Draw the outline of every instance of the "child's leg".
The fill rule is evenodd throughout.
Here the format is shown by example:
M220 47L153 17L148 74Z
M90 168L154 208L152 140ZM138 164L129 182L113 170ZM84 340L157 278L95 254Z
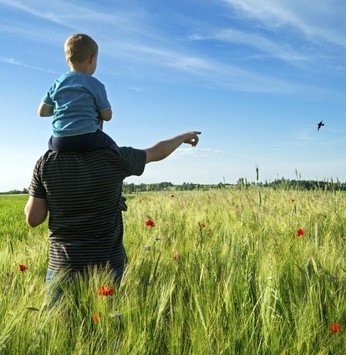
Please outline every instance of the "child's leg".
M48 146L50 150L62 152L76 151L83 152L93 151L110 147L112 145L116 144L113 139L99 129L96 132L79 135L66 137L56 137L52 136L48 142Z
M97 143L98 149L102 149L107 148L115 144L116 145L115 141L109 136L107 134L100 130L97 130L94 134L94 138Z

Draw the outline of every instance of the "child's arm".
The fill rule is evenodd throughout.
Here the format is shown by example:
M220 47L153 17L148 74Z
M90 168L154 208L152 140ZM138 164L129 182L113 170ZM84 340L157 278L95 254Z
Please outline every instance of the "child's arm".
M54 110L53 106L50 106L46 104L43 102L42 101L38 109L38 115L41 117L48 117L53 115L54 114Z
M110 121L112 117L112 111L111 109L107 109L99 112L99 116L102 120L106 121Z

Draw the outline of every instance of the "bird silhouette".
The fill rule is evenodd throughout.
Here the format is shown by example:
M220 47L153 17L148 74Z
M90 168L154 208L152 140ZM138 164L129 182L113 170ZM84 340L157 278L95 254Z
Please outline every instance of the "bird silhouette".
M323 121L320 121L317 125L317 130L319 131L322 126L324 126L324 125Z

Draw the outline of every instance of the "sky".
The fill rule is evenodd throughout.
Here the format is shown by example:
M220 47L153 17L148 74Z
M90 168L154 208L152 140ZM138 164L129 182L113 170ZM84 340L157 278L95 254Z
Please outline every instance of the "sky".
M64 58L63 45L67 37L74 33L86 33L97 41L99 47L98 66L94 76L105 85L113 113L112 121L104 123L104 130L121 146L148 148L158 141L191 130L202 131L197 148L183 145L164 161L148 164L142 176L126 178L127 183L153 183L157 182L215 184L220 182L235 183L241 178L256 182L256 168L259 168L259 181L270 182L283 177L287 179L346 181L346 21L346 2L342 0L313 1L313 7L310 0L135 0L128 1L110 0L95 1L87 0L62 1L54 0L0 0L0 101L1 105L0 154L1 168L0 191L28 188L36 160L47 150L47 142L51 134L51 118L40 118L36 112L42 98L56 78L69 70ZM317 132L317 125L322 119L325 125Z

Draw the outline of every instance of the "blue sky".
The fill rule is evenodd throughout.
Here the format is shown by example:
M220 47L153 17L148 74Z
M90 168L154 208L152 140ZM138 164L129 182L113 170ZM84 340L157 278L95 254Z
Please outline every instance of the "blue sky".
M149 164L141 177L129 177L126 182L145 183L169 181L175 184L186 182L203 183L235 182L242 177L255 182L257 165L260 173L260 181L272 181L281 177L295 179L297 172L302 179L322 180L327 179L346 181L346 95L346 4L344 0L309 1L305 0L172 0L163 1L143 0L120 1L116 0L88 1L0 0L0 101L2 108L0 138L0 157L1 163L0 192L29 186L34 163L47 150L47 141L51 133L51 118L38 118L37 109L42 97L56 78L68 70L64 57L63 46L65 39L73 33L87 33L99 43L98 67L95 76L105 84L113 110L113 119L104 125L105 131L115 139L119 145L147 148L157 141L190 130L202 130L200 144L195 148L183 146L163 162ZM325 124L318 133L316 124L322 120Z

